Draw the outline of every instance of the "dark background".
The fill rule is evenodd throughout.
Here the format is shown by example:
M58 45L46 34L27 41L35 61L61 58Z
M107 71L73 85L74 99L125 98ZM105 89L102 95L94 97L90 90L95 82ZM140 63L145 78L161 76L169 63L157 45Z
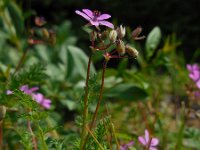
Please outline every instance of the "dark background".
M134 28L140 25L144 28L144 34L147 35L154 26L158 26L161 28L163 36L165 37L170 34L176 33L178 39L182 41L182 43L177 50L183 51L187 61L191 61L190 60L193 54L199 47L200 27L200 0L136 0L95 0L48 0L28 0L24 2L23 0L19 0L25 12L26 11L31 9L35 11L37 16L43 16L47 19L50 24L61 24L63 21L68 20L72 21L73 25L73 29L77 34L82 33L81 31L80 24L84 25L84 20L73 12L77 9L88 8L94 10L99 10L106 13L106 12L112 15L112 19L118 24L122 24Z

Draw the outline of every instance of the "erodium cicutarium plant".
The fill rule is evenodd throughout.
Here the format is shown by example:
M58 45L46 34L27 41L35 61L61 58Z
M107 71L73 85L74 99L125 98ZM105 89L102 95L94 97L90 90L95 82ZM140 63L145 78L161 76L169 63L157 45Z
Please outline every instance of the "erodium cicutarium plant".
M120 25L119 27L115 27L111 22L107 21L107 19L111 19L111 15L106 13L100 13L102 12L96 10L94 11L87 9L82 9L82 11L76 10L75 13L83 17L87 22L86 26L90 28L91 30L90 34L91 40L91 44L90 46L91 52L89 56L85 86L85 92L83 100L83 104L82 125L81 134L80 149L85 149L85 148L87 144L89 136L93 136L92 131L96 122L98 114L98 110L99 110L103 95L104 81L106 69L108 63L110 59L133 58L137 58L138 54L139 54L137 50L129 44L127 43L126 38L126 29L124 26ZM102 53L102 57L104 57L103 66L100 89L95 110L91 120L88 121L89 118L88 111L89 102L88 101L90 92L89 91L90 69L92 61L92 57L98 52ZM141 27L137 27L132 33L131 39L135 40L139 40L144 38L144 36L139 37L140 33L141 33L142 29ZM120 149L120 147L118 143L116 148Z

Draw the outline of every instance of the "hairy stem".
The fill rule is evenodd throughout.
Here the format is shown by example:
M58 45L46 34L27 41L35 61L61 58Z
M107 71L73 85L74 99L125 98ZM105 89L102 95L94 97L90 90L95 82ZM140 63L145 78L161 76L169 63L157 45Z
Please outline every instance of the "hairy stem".
M44 133L42 129L39 124L39 122L36 122L37 127L39 131L39 135L41 142L41 146L43 150L48 150L48 147L45 141Z
M85 89L84 104L83 119L82 131L81 136L81 149L83 150L84 148L84 141L87 134L87 130L86 129L87 125L88 109L88 101L89 87L88 88L89 84L88 86L90 71L91 62L92 58L92 53L89 57L87 72L86 82L85 85L86 85Z
M97 117L98 112L102 98L103 94L104 81L106 68L107 64L107 61L104 61L103 68L102 76L100 92L97 105L96 106L95 112L93 116L92 121L89 128L91 131L93 127ZM89 134L87 134L87 136L84 142L84 146L85 145L89 137Z
M81 138L80 149L83 150L84 150L85 145L87 136L87 127L86 129L87 125L88 111L88 103L89 87L89 83L90 71L92 59L92 54L93 56L92 52L89 57L87 69L87 72L85 86L86 86L85 88L84 103L83 118L83 122L82 129ZM94 35L94 29L92 32L92 37L91 42L93 49L95 45L94 40L95 42Z
M2 130L3 126L3 120L1 120L0 123L0 150L2 150L3 146L3 128Z
M29 132L31 133L33 146L34 148L34 150L38 150L37 147L37 142L35 136L31 127L31 122L29 120L27 124Z

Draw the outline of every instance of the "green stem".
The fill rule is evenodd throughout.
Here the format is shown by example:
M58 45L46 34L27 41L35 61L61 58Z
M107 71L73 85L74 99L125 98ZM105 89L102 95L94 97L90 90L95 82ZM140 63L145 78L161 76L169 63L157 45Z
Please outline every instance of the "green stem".
M3 120L1 120L0 123L0 150L4 149L3 148L3 128L2 130L3 126Z
M93 137L94 141L98 144L101 150L104 150L103 146L99 143L97 139L93 134L88 128L87 126L86 128L89 134Z
M18 63L15 69L14 75L18 70L19 70L24 61L26 57L26 55L28 51L28 49L26 49L23 53L23 54Z
M104 61L103 68L101 84L100 92L97 105L96 106L95 112L93 116L92 121L90 125L89 130L92 130L93 127L97 117L98 112L102 98L103 94L104 81L106 68L107 64L107 61ZM87 136L84 142L84 147L89 137L89 134L87 134Z
M115 141L116 141L117 149L120 150L120 146L118 141L117 138L114 125L115 124L111 123L111 129L113 133Z
M39 130L39 134L42 146L42 149L44 150L48 150L48 147L45 141L44 137L44 133L40 126L38 122L36 122L37 127Z
M84 141L87 134L86 128L87 126L88 108L88 99L89 91L89 87L88 82L89 84L89 78L91 65L92 57L92 53L89 57L87 72L86 83L85 82L86 86L85 89L84 104L83 119L82 131L81 136L81 149L83 150L84 148Z

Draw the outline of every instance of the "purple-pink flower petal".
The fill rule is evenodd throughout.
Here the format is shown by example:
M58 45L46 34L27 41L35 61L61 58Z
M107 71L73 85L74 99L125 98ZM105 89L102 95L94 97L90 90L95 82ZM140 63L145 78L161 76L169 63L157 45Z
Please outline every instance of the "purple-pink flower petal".
M149 137L149 133L148 130L145 130L145 139L146 143L148 143L150 139Z
M93 12L91 10L87 9L82 9L82 10L88 17L93 18L94 16L93 17Z
M99 21L99 24L102 25L106 26L110 28L114 29L114 25L111 23L107 21Z
M150 147L149 150L156 150L158 149L154 147Z
M196 83L197 86L200 90L200 77L199 79Z
M38 88L40 87L33 87L29 89L29 92L32 93L40 89Z
M38 94L33 94L33 100L34 98L36 102L41 103L42 102L44 97L41 93L36 93Z
M98 18L97 16L97 20L99 20L99 21L107 19L111 17L111 15L107 14L104 14L100 15Z
M99 22L97 21L90 20L90 24L95 26L99 26Z
M27 94L29 89L27 88L29 88L28 85L24 85L20 87L20 90L25 93Z
M6 93L8 95L12 95L13 93L13 91L9 90L7 90Z
M157 138L152 138L151 141L150 146L154 146L158 145L159 141Z
M78 10L76 10L75 13L81 16L87 20L90 21L92 19L84 13Z
M147 143L144 137L140 136L138 138L139 142L143 145L146 145Z
M51 100L47 99L46 100L45 98L41 104L43 107L49 109L51 106Z
M132 146L134 143L134 141L132 141L128 143L121 146L120 145L120 150L128 150L128 148Z

